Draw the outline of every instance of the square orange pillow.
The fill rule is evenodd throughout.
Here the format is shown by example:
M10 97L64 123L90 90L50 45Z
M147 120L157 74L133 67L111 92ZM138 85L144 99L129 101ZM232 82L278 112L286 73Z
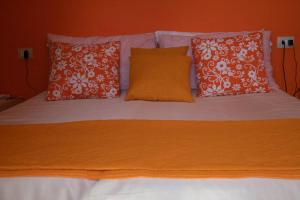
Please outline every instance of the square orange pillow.
M263 32L250 32L233 37L215 38L204 38L198 37L192 39L192 45L193 55L195 60L197 81L198 91L198 95L203 96L234 95L239 94L263 92L269 92L270 90L264 65L263 38Z
M108 98L115 97L120 95L119 71L120 59L120 41L115 41L113 42L109 42L102 44L84 44L80 45L57 42L49 42L49 52L51 67L51 73L49 79L47 100L63 100L72 99L95 98Z
M193 100L190 84L189 76L191 57L178 55L139 55L131 57L130 77L129 82L129 87L127 95L126 100L141 100L164 101L181 101L192 102Z

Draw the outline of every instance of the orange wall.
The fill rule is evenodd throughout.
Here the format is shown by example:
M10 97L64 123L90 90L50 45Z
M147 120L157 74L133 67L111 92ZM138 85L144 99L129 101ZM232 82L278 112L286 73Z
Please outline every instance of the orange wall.
M296 46L300 45L300 22L300 0L215 0L211 1L202 0L111 0L11 0L7 1L0 1L0 91L20 96L29 97L34 94L25 84L25 63L18 58L17 47L33 47L34 58L29 62L30 70L30 82L39 92L47 88L48 63L47 59L46 36L47 32L77 36L123 34L148 32L159 30L196 31L200 32L256 30L263 28L269 29L273 32L272 39L274 43L277 36L282 35L294 35L296 39ZM281 51L274 46L272 58L276 80L282 85L281 60ZM292 92L294 85L294 65L292 61L292 51L288 50L287 61L288 84ZM297 52L297 57L300 63L300 47ZM300 86L300 72L297 79Z

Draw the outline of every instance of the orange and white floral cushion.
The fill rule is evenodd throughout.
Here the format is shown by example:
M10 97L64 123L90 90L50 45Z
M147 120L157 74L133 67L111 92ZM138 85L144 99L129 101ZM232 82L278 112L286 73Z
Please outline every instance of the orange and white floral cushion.
M120 55L120 41L115 41L113 42L109 42L102 44L93 44L79 45L57 42L49 42L49 52L51 67L51 73L49 79L47 100L64 100L71 99L94 98L108 98L115 97L120 95L119 71Z
M207 96L230 95L261 92L269 92L270 90L263 60L263 36L262 32L250 32L252 33L242 34L234 37L214 38L200 38L202 37L192 38L192 48L196 66L196 70L198 91L198 96Z

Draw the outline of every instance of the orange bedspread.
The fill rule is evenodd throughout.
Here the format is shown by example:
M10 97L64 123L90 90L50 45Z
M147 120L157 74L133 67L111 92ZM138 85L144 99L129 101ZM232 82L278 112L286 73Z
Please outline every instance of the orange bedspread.
M178 178L195 178L222 177L226 178L245 177L259 177L300 178L300 120L235 121L230 122L178 121L110 120L106 121L90 121L55 124L29 125L0 125L0 177L17 176L56 176L75 177L95 179L133 177L140 176Z

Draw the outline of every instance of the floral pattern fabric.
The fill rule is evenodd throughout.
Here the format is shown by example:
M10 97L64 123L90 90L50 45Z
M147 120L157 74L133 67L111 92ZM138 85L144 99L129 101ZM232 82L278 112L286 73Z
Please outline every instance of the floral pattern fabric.
M51 66L51 72L49 80L47 100L62 100L71 99L94 98L108 98L115 97L120 95L119 73L120 53L120 42L116 41L112 42L108 42L103 44L95 44L79 45L56 42L49 42L49 51Z
M234 37L216 38L209 38L204 39L200 37L192 39L192 46L196 67L198 94L200 96L207 96L230 95L261 92L268 92L270 91L267 77L264 65L263 36L263 32L251 32L251 33L239 35Z

